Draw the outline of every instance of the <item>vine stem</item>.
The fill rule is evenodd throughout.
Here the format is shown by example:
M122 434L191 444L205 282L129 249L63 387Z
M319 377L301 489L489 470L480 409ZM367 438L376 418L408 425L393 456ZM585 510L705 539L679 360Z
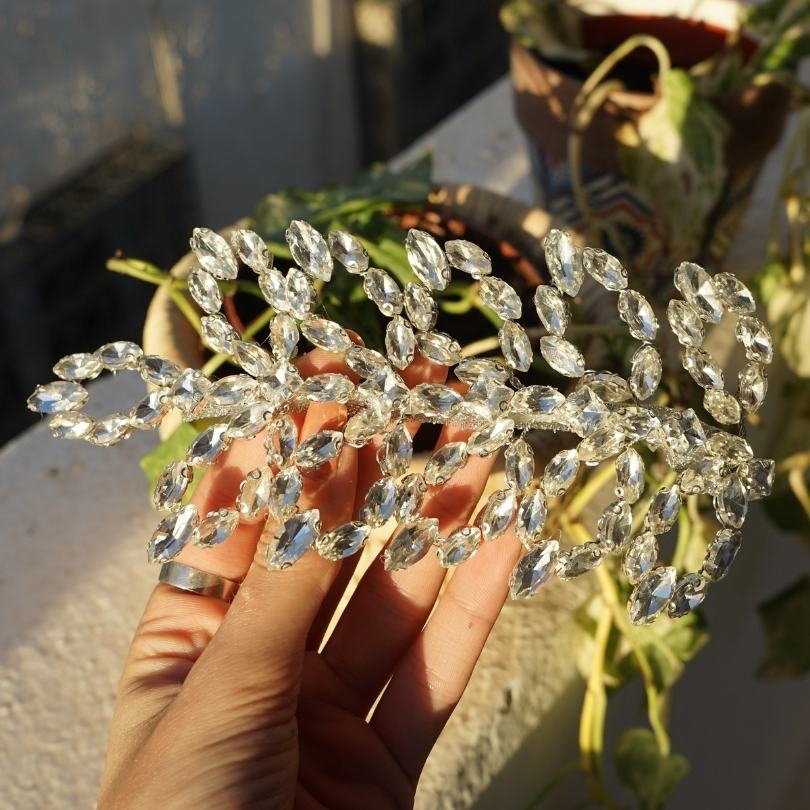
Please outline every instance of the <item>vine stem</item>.
M667 49L659 39L646 34L640 34L628 38L608 55L594 70L583 83L574 100L570 116L571 129L567 143L568 161L573 193L592 244L598 244L600 240L594 229L593 219L582 179L582 136L597 112L612 91L623 88L621 82L613 81L602 83L613 68L630 53L638 48L648 48L657 58L659 77L665 77L671 69L671 61Z

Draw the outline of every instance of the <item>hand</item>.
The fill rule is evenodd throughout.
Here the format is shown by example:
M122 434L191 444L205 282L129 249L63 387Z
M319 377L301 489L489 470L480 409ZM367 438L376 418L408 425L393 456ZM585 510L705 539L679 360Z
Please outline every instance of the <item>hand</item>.
M386 573L379 557L370 565L330 634L326 632L360 555L340 563L326 561L311 550L288 571L267 570L258 524L241 524L232 537L214 549L186 548L178 559L194 567L243 582L233 604L159 585L154 589L133 640L118 692L99 808L322 808L410 808L421 769L435 741L464 690L485 641L506 597L508 576L521 550L512 533L484 546L443 585L446 573L432 553L405 572ZM355 518L369 484L380 475L374 443L358 450L346 446L329 468L306 480L301 507L319 507L324 531ZM494 461L473 456L445 487L430 490L421 513L438 518L442 535L469 521ZM246 472L265 462L262 435L235 444L203 479L193 498L201 514L231 503ZM301 439L345 420L341 405L315 405L296 417ZM316 349L298 361L302 375L345 370L335 355ZM418 357L404 373L407 384L444 380L447 370ZM445 425L438 444L466 437L466 431Z

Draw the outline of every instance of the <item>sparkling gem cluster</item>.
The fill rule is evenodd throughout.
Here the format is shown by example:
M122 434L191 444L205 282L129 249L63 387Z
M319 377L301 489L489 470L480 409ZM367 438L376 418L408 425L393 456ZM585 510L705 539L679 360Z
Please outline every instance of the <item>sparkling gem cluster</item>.
M703 407L716 424L704 423L692 409L664 407L655 398L663 372L655 310L644 296L628 287L628 274L616 258L599 249L579 248L568 233L552 229L543 242L551 281L536 288L533 301L542 328L538 352L553 370L572 380L570 393L520 381L535 359L531 339L522 323L524 301L505 281L493 276L489 255L467 240L439 243L425 231L410 230L405 245L414 280L403 287L384 270L372 267L362 242L347 232L331 232L326 239L305 221L292 221L285 235L295 263L285 274L275 267L264 241L251 230L235 230L230 241L208 229L195 229L190 244L198 263L187 276L190 295L202 311L202 339L211 350L228 355L242 372L213 380L123 340L107 344L95 352L69 355L54 365L57 381L36 388L28 408L47 415L54 436L110 446L139 430L155 428L173 408L187 421L204 418L216 420L195 438L183 460L168 465L154 489L154 507L166 514L148 544L148 559L161 562L175 557L189 543L208 549L226 540L240 523L267 519L267 566L280 569L290 566L310 549L333 561L359 552L372 530L392 521L398 526L384 552L384 566L393 571L408 568L434 549L441 566L454 567L473 557L482 542L494 542L512 527L526 550L510 577L513 598L530 597L553 575L566 580L592 570L615 553L634 588L627 607L633 623L649 623L662 613L682 617L702 602L709 584L725 577L737 553L749 502L770 494L774 462L756 457L742 435L741 418L758 410L765 397L773 344L749 290L731 273L711 275L695 263L683 262L675 271L676 296L668 305L665 317L680 347L680 363L703 391ZM611 372L588 370L582 352L564 337L570 320L569 304L588 277L616 296L619 316L636 342L627 379ZM382 476L369 487L356 519L324 532L317 508L298 509L305 476L339 456L344 446L360 447L374 440ZM473 457L503 452L505 486L490 495L470 524L441 537L437 520L420 514L428 488L442 486ZM501 320L499 357L464 357L457 339L435 329L438 312L434 294L446 288L453 269L472 277L482 302ZM564 550L546 526L549 511L574 485L582 469L611 460L615 466L615 498L600 515L593 540ZM339 324L316 313L315 283L330 281L335 262L362 278L363 291L387 320L384 354L356 344ZM203 515L183 498L193 477L215 462L232 442L263 434L267 463L247 473L233 506ZM685 497L703 493L711 497L720 526L698 571L678 576L674 567L659 563L659 537L676 525ZM264 345L242 339L221 312L220 281L236 279L241 263L256 273L262 294L275 313ZM148 393L128 414L117 413L95 420L82 411L89 395L82 383L101 374L129 369L148 383ZM722 369L703 348L707 325L717 324L726 312L736 317L735 334L747 357L733 393L727 390ZM413 422L458 423L472 430L467 440L447 443L434 452L421 473L412 470ZM347 419L341 430L324 430L300 442L290 411L325 402L345 403ZM293 361L302 335L309 344L339 355L353 374L324 373L302 379ZM400 375L417 353L450 368L467 393L446 384L423 383L409 389ZM577 437L576 447L557 452L539 471L529 433L564 431ZM642 449L661 456L676 477L641 504L647 481Z

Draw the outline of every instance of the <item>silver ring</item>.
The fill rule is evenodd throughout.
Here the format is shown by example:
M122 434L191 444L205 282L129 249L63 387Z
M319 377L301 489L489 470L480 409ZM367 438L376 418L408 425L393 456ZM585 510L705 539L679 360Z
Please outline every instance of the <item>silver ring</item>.
M214 574L209 573L175 561L167 561L161 567L158 580L180 590L193 593L213 597L228 602L232 601L239 587L239 583Z

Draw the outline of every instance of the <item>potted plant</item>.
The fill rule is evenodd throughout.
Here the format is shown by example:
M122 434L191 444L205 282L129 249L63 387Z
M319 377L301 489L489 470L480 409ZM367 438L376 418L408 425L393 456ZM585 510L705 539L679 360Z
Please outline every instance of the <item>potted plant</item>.
M516 114L528 140L540 202L554 215L587 232L589 243L598 243L651 276L647 291L657 293L676 262L689 258L711 265L720 263L763 160L780 137L791 100L807 98L792 78L798 61L809 49L810 3L779 0L754 6L744 13L737 2L673 3L674 13L657 16L647 3L625 2L612 14L601 3L597 12L589 13L587 4L558 3L547 0L512 0L502 6L502 22L512 35L511 66Z

